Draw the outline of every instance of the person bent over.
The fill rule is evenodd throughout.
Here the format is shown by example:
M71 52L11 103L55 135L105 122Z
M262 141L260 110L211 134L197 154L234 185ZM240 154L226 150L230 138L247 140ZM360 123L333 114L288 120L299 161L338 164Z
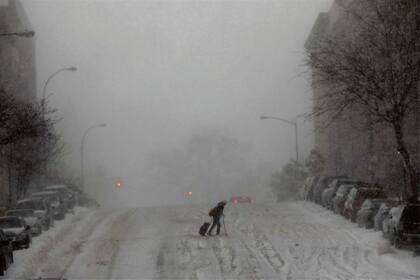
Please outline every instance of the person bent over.
M220 233L221 223L220 225L220 220L223 215L224 208L227 203L227 201L225 200L220 202L219 202L216 207L212 208L209 213L209 217L210 215L213 219L213 222L207 234L209 236L213 235L212 234L212 232L215 226L217 226L216 234L219 235Z

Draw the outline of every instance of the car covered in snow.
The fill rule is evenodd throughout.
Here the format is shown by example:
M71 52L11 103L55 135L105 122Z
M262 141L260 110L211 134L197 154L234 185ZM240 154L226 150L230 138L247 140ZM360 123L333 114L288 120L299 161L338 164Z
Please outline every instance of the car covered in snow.
M64 202L60 197L59 193L55 191L43 191L39 192L35 192L31 194L31 197L38 197L43 198L47 200L51 207L53 212L54 218L60 220L64 219L67 211L67 208Z
M334 209L333 208L333 199L338 189L341 185L348 184L355 184L358 182L354 180L347 178L337 178L339 179L334 179L329 185L323 192L321 196L321 205L330 210Z
M318 181L320 177L318 176L309 176L305 181L300 191L300 198L303 200L309 200L310 195L312 195L312 190Z
M313 189L312 194L312 198L311 200L321 205L322 193L329 185L334 179L345 179L348 177L344 176L322 176L318 181L317 183Z
M344 204L347 198L347 196L350 191L355 185L353 184L344 184L339 187L333 199L332 203L333 207L333 211L338 214L342 215L343 214Z
M366 199L385 199L386 197L382 189L375 187L363 187L361 188L353 187L349 193L347 199L345 203L343 212L344 216L354 222L356 221L357 212L361 207L363 203Z
M13 249L16 250L21 249L25 249L29 248L32 241L32 237L30 227L22 218L13 216L4 216L0 218L0 229L2 229L6 236L12 243Z
M36 217L40 220L43 227L43 230L47 230L51 227L54 226L54 219L53 212L50 205L46 199L41 197L34 197L32 198L24 199L17 202L15 209L30 209L34 210Z
M42 233L42 222L41 218L38 218L35 213L35 210L31 209L17 209L13 210L10 210L6 212L6 216L13 216L20 217L25 220L26 224L30 226L32 235L34 236Z
M368 229L372 229L374 226L374 218L380 207L384 201L384 199L366 199L357 213L356 222L357 223L359 227L364 227Z
M384 220L383 225L383 231L385 236L390 239L392 244L397 248L404 246L413 246L420 249L420 204L413 204L409 203L391 209L389 215L388 219Z
M398 220L403 209L403 205L399 205L394 207L393 207L389 210L388 215L383 221L382 224L382 232L384 237L388 239L391 239L393 234L396 230L397 224L398 224Z
M383 221L389 216L389 212L392 207L397 207L400 202L396 200L388 200L381 203L381 204L377 212L374 217L374 230L377 231L382 231L382 229Z
M66 186L72 193L74 197L75 202L75 206L79 206L81 205L80 201L80 197L84 194L83 193L76 185L70 184L71 185L66 185Z
M254 202L250 197L246 196L233 196L230 198L230 202L235 204L240 203L252 203Z
M66 205L67 208L69 209L73 209L76 205L76 194L69 188L64 185L52 185L44 188L45 191L54 191L59 193L60 197Z

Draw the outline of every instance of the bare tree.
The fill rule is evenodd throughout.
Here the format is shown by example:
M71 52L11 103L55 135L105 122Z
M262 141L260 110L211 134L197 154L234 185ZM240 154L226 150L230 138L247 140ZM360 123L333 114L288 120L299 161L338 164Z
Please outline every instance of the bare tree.
M11 144L26 138L39 137L43 135L45 131L47 131L52 124L52 119L44 118L41 106L39 103L26 102L16 99L11 95L0 89L0 147Z
M396 151L402 157L409 179L412 199L418 200L419 191L417 174L412 152L407 147L405 132L408 116L419 113L420 44L420 0L355 0L351 1L338 1L343 11L342 17L335 23L333 30L320 39L307 52L307 64L313 69L313 82L320 84L326 89L322 96L317 98L313 116L328 115L332 121L342 115L344 111L360 108L365 111L373 125L386 125L392 129L396 145Z
M290 199L296 199L299 190L308 174L304 169L304 166L295 160L291 160L283 166L281 171L278 171L272 174L270 186L273 192L276 196L278 201Z
M305 165L308 170L309 174L313 175L314 176L318 176L324 171L325 165L325 160L321 153L317 150L316 149L312 149L308 157L305 162Z
M39 173L45 162L61 153L62 149L58 136L54 131L53 125L57 122L49 116L55 111L50 109L44 110L45 108L40 103L34 102L28 102L17 99L4 91L0 90L0 163L8 172L9 198L9 204L13 203L13 197L19 198L25 195L30 181L35 174Z
M35 175L38 175L46 171L44 169L46 162L52 162L61 156L64 150L64 146L60 140L60 137L53 131L49 131L42 136L31 138L27 138L13 144L9 145L9 149L10 153L7 162L9 168L12 168L14 175L13 182L11 182L16 190L16 194L17 198L25 197L28 190Z

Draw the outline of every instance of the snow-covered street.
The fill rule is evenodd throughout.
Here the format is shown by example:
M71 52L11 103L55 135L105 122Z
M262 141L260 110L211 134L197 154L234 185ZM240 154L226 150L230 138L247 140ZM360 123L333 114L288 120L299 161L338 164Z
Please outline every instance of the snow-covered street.
M252 204L228 205L226 212L226 223L228 234L217 237L200 237L197 233L199 227L206 218L207 207L185 206L108 210L78 210L75 215L69 217L50 232L35 239L30 249L16 252L16 264L7 273L6 278L38 278L62 277L71 279L300 279L420 279L420 258L407 251L388 250L380 233L359 229L356 225L313 204L305 202L285 202L277 204Z

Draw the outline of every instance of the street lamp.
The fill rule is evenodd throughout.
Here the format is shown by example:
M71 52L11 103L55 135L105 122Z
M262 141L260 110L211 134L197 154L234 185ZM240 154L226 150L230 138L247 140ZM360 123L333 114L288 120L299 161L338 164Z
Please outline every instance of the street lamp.
M23 37L28 37L26 38L33 37L35 34L35 32L33 31L26 30L22 32L0 33L0 37L12 36Z
M298 142L298 132L297 119L296 117L295 121L292 121L285 119L277 117L269 116L260 116L260 120L265 120L269 119L278 120L288 124L294 126L295 136L295 141L296 157L296 161L297 163L299 159Z
M75 67L67 67L59 69L50 75L46 81L43 88L42 95L41 105L42 113L42 117L45 122L46 109L45 111L45 98L47 86L52 79L58 74L62 72L67 71L73 72L77 71L77 68ZM44 164L45 175L47 173L47 169L48 169L47 165L48 165L47 161L45 161ZM45 177L44 180L45 182Z
M98 124L90 126L84 133L82 138L80 150L81 158L81 167L80 165L81 171L81 189L84 190L84 144L86 137L90 131L91 131L96 128L99 128L106 127L106 124L104 123L100 123L102 124Z
M77 71L77 68L75 67L65 67L67 68L63 68L59 69L50 75L46 81L43 88L42 97L42 105L44 111L45 107L44 109L45 104L45 98L47 86L52 79L58 74L65 71L73 72ZM44 113L45 115L45 110Z

